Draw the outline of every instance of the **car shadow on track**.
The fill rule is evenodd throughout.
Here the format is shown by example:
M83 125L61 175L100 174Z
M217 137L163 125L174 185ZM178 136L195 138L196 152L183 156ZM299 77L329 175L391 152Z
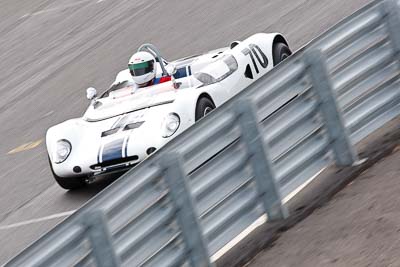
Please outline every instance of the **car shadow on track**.
M79 202L82 201L87 201L96 195L110 185L120 177L124 174L122 173L118 173L114 174L110 174L102 176L100 176L93 182L81 188L73 190L66 191L65 197L73 199Z

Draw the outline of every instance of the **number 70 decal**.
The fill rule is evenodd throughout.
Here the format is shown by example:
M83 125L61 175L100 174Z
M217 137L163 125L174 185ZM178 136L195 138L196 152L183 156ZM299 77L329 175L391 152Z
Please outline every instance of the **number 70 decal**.
M262 68L267 68L268 64L268 60L266 56L258 45L252 44L250 44L248 48L243 49L242 52L245 55L249 55L254 66L255 70L258 75L259 71L259 70L257 65L255 59L256 58Z

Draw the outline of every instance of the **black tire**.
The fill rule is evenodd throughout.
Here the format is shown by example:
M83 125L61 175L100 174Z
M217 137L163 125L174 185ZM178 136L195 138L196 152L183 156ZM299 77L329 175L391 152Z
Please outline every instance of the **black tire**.
M83 187L87 185L85 181L85 177L65 177L67 178L57 176L54 172L52 165L49 157L49 162L51 171L54 178L59 185L63 188L67 190L72 190L77 189Z
M275 66L284 60L292 54L292 53L289 47L285 44L281 42L280 42L273 44L273 60L274 66Z
M206 115L215 108L215 106L213 102L208 98L207 97L203 97L199 99L196 106L195 115L195 121L197 121Z

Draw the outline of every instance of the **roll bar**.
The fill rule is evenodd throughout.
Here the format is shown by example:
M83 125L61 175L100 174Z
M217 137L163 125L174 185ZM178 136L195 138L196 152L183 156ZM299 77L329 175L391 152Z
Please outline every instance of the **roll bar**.
M152 44L148 43L142 45L138 48L138 52L140 52L142 51L151 53L158 61L159 62L164 76L168 76L168 72L167 72L162 59L161 54L157 48Z

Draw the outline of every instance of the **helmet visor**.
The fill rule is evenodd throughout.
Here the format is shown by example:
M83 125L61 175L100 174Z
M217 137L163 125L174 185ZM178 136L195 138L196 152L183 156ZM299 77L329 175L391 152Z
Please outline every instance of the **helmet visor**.
M154 69L154 60L150 60L150 61L143 62L132 64L128 64L129 69L132 76L141 76L149 73L153 71Z

